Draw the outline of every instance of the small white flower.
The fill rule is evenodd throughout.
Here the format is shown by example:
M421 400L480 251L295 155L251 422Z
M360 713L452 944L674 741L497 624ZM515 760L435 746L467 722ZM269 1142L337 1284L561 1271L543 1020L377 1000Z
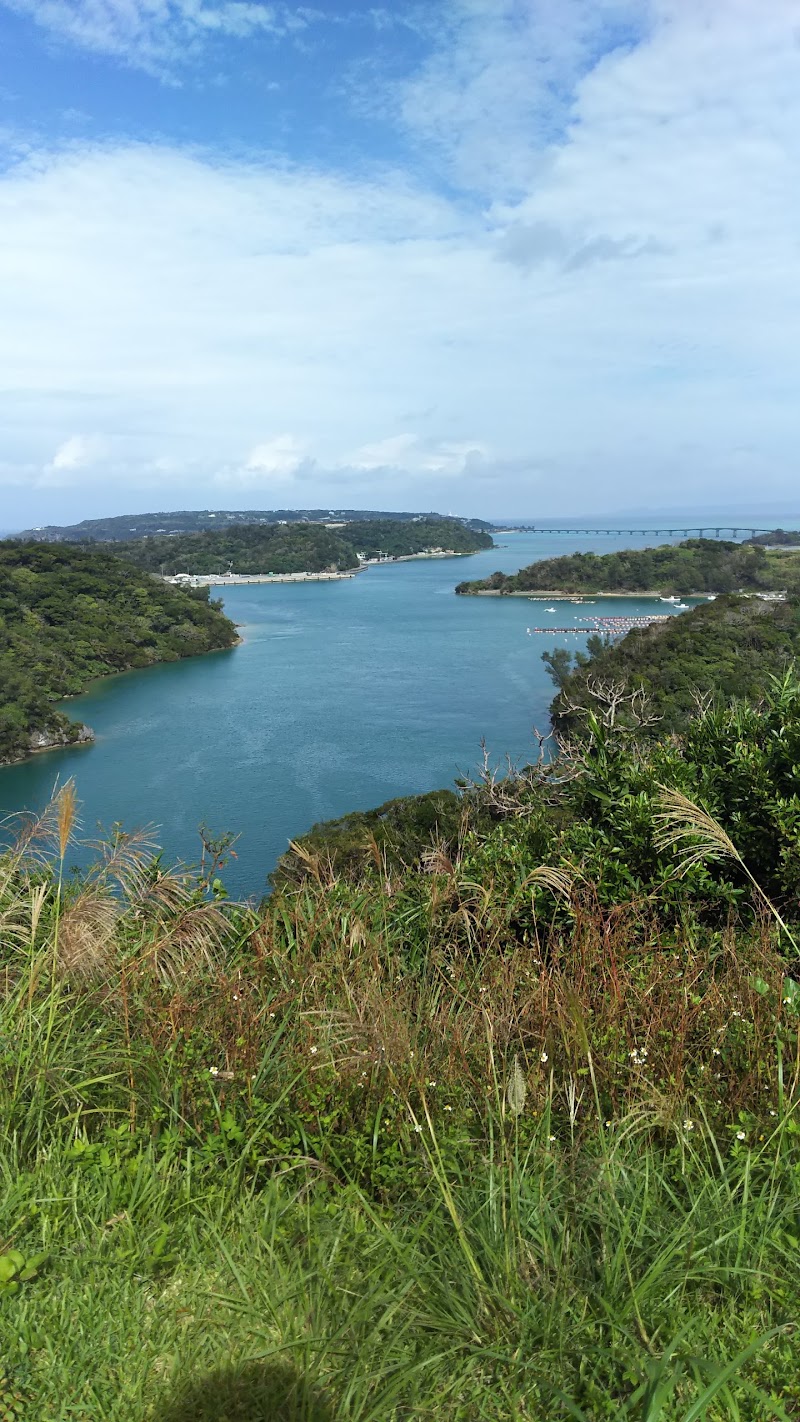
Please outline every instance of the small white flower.
M415 1122L414 1129L416 1133L420 1133L422 1132L422 1128L421 1124Z
M684 1131L689 1132L694 1131L694 1121L690 1118L686 1118L683 1123L683 1127Z
M555 1143L556 1139L555 1135L550 1135L548 1139L550 1143Z
M721 1052L719 1048L715 1047L713 1048L712 1049L712 1055L716 1056L720 1056Z
M746 1139L746 1134L744 1130L739 1130L736 1134L737 1140L742 1141Z
M774 1109L770 1109L769 1114L772 1117L776 1117L777 1113Z
M452 1108L453 1109L451 1105L445 1105L444 1110L447 1112L452 1112Z
M317 1054L318 1049L315 1045L310 1048L310 1054L313 1055Z
M545 1065L549 1059L547 1051L543 1050L540 1055L540 1062Z
M209 1070L209 1074L215 1077L219 1075L219 1069L215 1067L211 1067Z
M427 1084L429 1088L436 1088L437 1084L435 1080L429 1080Z

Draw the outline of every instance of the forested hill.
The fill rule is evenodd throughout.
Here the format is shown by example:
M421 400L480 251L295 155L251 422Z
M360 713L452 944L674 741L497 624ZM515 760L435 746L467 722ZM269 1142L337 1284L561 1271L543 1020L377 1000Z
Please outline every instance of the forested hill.
M782 547L800 547L800 530L786 530L779 528L774 530L754 535L745 541L747 545Z
M677 595L705 592L717 593L794 588L800 587L800 554L768 551L762 547L708 539L690 539L681 543L640 550L624 550L603 555L579 553L539 561L510 576L498 572L485 580L460 583L456 590L459 594L546 592L550 593L649 592Z
M356 522L378 520L397 522L440 521L446 517L434 512L422 513L404 512L398 513L345 509L317 509L305 510L280 509L276 510L185 510L153 512L84 520L68 526L48 525L24 531L20 537L37 541L126 541L153 535L199 532L231 526L239 527L246 524L309 523L323 525L333 522ZM481 519L462 519L466 527L491 532L492 525Z
M104 550L12 541L0 543L0 764L19 759L37 747L85 739L84 730L55 709L54 702L80 692L93 677L235 645L236 629L204 591L188 592L166 584Z
M588 709L601 710L596 691L605 696L623 686L627 692L639 689L645 692L654 718L642 730L649 738L659 740L671 732L683 733L698 704L698 694L711 693L725 701L743 697L756 702L763 696L771 675L778 675L795 659L800 660L800 599L796 595L781 603L728 595L658 624L629 632L620 642L611 644L598 636L588 639L588 655L573 656L563 648L542 655L559 690L550 708L555 731L572 735L580 732ZM629 713L622 702L616 719L624 722Z
M394 557L415 555L436 547L466 554L494 546L490 534L468 528L458 520L436 520L428 521L366 520L332 529L307 523L246 525L173 536L153 536L115 545L115 551L145 570L167 574L182 572L202 574L255 574L334 571L345 571L359 567L361 559L373 559L382 554Z

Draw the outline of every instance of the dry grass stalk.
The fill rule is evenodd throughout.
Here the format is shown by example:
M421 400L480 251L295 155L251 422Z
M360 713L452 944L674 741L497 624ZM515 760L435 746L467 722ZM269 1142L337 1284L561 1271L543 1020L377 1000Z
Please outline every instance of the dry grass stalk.
M114 956L114 943L118 914L118 904L109 895L90 890L80 894L63 908L60 918L57 949L59 970L69 979L87 981L98 981L108 976Z

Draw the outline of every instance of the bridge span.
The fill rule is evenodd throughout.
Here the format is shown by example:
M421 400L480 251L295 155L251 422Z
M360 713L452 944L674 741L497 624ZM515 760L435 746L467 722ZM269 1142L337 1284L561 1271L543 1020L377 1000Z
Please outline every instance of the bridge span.
M774 531L769 529L738 526L704 526L659 528L619 527L598 528L594 527L563 527L514 524L497 525L497 531L522 531L540 534L618 536L630 535L643 537L656 536L664 536L675 537L679 535L718 539L731 535L733 541L746 536L750 537Z

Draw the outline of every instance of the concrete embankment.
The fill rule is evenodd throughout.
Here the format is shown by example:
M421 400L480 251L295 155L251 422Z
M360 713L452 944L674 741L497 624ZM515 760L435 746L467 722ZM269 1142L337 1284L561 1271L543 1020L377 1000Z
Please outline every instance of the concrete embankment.
M168 578L167 581L188 586L208 586L221 587L254 584L263 584L330 581L348 579L357 576L360 569L350 571L338 572L311 572L241 575L192 575L188 578Z

